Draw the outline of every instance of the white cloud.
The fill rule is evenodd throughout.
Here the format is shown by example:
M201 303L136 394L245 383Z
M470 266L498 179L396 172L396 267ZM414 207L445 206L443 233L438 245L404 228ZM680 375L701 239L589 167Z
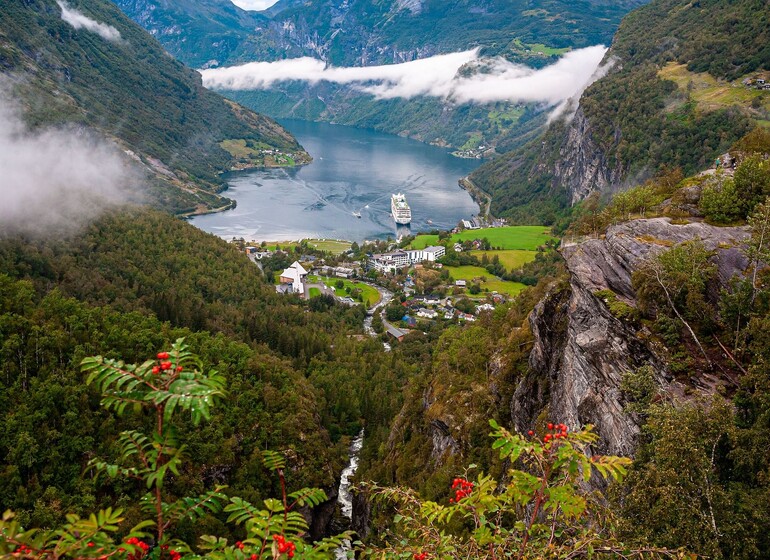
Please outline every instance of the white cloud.
M71 7L62 0L57 0L58 6L62 9L61 19L76 29L85 29L97 34L106 40L115 42L121 40L121 36L118 30L114 27L97 21L87 16L81 12Z
M595 46L568 52L555 63L538 70L499 58L479 58L477 50L446 54L399 64L364 67L330 67L320 60L307 57L270 62L256 62L237 66L202 70L204 85L212 88L232 90L268 89L277 83L288 81L305 81L312 84L322 81L350 85L379 99L408 98L419 96L430 96L458 102L485 103L500 101L519 102L536 102L557 105L580 94L596 77L596 72L607 49L603 46Z
M268 8L275 4L278 0L231 0L233 4L245 10L249 10L260 11Z
M107 208L136 199L136 177L128 168L116 147L97 140L84 131L56 130L30 131L24 124L17 109L4 100L5 90L0 91L0 179L0 233L49 234L53 232L69 232L95 218Z

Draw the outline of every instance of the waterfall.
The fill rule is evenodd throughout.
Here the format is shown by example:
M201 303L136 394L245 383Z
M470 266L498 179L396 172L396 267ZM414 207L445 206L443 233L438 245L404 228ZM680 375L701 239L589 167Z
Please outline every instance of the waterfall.
M348 466L342 471L338 494L338 501L343 515L350 521L352 521L353 497L350 491L350 479L354 476L359 464L359 454L363 446L364 432L363 428L360 433L353 440L350 447L350 457ZM340 548L336 549L336 559L343 560L347 558L347 553L351 548L351 541L345 540Z

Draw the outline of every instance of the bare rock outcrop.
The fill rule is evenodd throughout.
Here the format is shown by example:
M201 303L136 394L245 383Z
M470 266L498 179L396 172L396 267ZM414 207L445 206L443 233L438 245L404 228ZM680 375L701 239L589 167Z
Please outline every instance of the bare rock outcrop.
M595 191L605 192L619 188L622 183L624 171L618 163L609 161L604 150L593 141L589 122L580 107L566 129L564 142L559 152L559 157L554 164L554 183L567 190L569 200L573 205Z
M715 251L715 260L718 270L712 291L715 297L734 275L742 273L748 264L740 248L750 234L746 228L722 228L700 223L674 224L667 217L632 221L610 227L605 237L566 245L561 249L571 276L567 285L555 286L531 313L529 321L535 342L529 360L529 371L517 388L511 408L514 423L519 430L529 430L545 409L549 418L575 427L594 424L600 439L598 448L601 453L632 455L635 448L639 429L634 418L624 412L624 399L620 389L621 379L626 372L647 364L653 367L659 383L665 387L671 382L664 360L645 332L612 314L598 291L610 289L625 303L635 305L635 295L631 282L632 273L648 258L678 243L699 238L708 249Z

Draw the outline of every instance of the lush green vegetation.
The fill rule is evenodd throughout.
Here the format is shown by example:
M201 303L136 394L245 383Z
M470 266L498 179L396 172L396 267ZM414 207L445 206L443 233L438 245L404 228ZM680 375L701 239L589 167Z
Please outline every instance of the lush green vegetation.
M497 291L499 293L511 296L518 295L526 285L520 283L505 281L489 273L485 268L477 266L459 266L457 267L447 267L452 280L465 280L469 283L466 292L475 295L479 293L475 290L471 292L474 284L479 286L484 293Z
M488 240L490 246L495 249L508 250L533 251L550 240L554 239L550 234L549 228L540 226L506 226L498 228L484 228L476 230L467 230L451 235L448 241L453 242L460 242L468 240ZM414 249L421 249L431 245L437 245L440 241L438 235L420 234L411 242L410 247Z
M498 261L508 270L517 270L527 263L536 259L537 252L529 250L491 250L489 251L471 251L471 255L483 260L485 256L490 261L497 257Z
M204 483L228 484L232 494L256 501L276 493L276 481L263 474L260 450L269 447L302 459L293 463L290 492L306 484L331 489L344 459L349 439L365 422L374 447L387 435L388 425L403 401L399 388L414 370L413 359L404 359L399 348L386 356L377 340L359 341L347 335L360 332L364 309L339 306L320 297L305 304L294 298L279 297L251 262L233 246L164 214L143 211L108 216L72 239L29 242L15 238L0 241L0 396L0 408L4 429L0 435L0 503L15 510L21 524L51 527L61 523L66 512L82 514L107 506L124 508L126 523L138 523L141 487L125 481L93 481L86 468L91 456L111 456L122 430L147 428L154 421L148 417L114 418L99 408L99 392L85 385L77 367L83 357L95 354L137 362L183 336L205 367L225 372L229 392L206 425L196 426L181 417L177 425L189 451L200 464L180 469L169 489L177 496L201 493ZM210 518L197 524L183 523L180 536L192 539L220 522Z
M619 178L646 178L666 167L680 167L686 175L707 167L734 142L756 125L752 119L768 120L755 103L756 96L740 85L741 94L723 95L717 103L709 102L695 80L679 88L680 76L672 73L672 68L684 68L699 75L708 71L711 81L734 79L768 67L768 12L760 2L744 0L727 3L711 0L693 3L682 0L656 0L624 17L609 52L620 61L614 70L588 88L581 98L578 118L587 120L581 129L586 145L596 145L601 153L602 165ZM473 182L493 196L492 213L511 217L520 223L556 223L563 218L571 201L567 185L556 171L566 136L564 123L555 123L542 138L484 165L472 175ZM683 66L670 67L672 61Z
M334 289L335 293L338 297L351 297L362 302L367 308L372 306L379 302L380 298L379 292L376 288L364 283L341 278L327 277L320 278L309 275L308 280L311 282L322 282L327 286Z
M265 143L289 151L301 151L295 139L273 121L235 104L202 87L199 75L168 56L160 44L130 20L111 2L104 0L74 1L69 4L98 21L114 27L121 33L123 41L108 41L93 32L75 29L60 18L61 11L54 0L11 0L0 4L0 68L25 78L17 81L14 91L25 109L27 120L34 126L44 126L71 123L93 127L139 155L153 178L149 185L151 200L169 210L180 213L223 206L227 202L216 194L225 187L219 173L231 167L233 157L217 144L226 139L242 139ZM171 176L163 170L164 165L176 175Z

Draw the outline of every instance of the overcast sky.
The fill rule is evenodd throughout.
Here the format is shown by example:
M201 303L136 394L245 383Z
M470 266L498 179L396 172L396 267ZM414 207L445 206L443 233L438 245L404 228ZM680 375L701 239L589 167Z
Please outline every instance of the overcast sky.
M231 0L234 4L245 10L262 10L266 9L271 6L277 2L277 0Z

